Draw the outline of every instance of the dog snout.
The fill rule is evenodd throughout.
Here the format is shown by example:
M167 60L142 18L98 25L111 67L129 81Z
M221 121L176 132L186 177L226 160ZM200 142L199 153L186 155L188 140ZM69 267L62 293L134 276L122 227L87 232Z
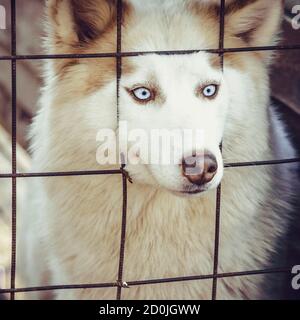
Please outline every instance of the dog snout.
M185 157L182 162L182 172L185 177L192 183L201 186L206 184L212 181L217 172L218 168L218 164L215 156L209 152L207 152L200 154L194 156Z

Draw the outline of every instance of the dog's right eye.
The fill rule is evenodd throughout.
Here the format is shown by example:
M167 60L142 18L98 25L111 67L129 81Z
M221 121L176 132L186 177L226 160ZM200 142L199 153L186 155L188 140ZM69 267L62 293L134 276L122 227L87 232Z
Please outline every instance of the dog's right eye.
M149 89L145 87L140 87L131 91L132 94L135 99L141 102L147 102L153 100L154 95L152 91Z

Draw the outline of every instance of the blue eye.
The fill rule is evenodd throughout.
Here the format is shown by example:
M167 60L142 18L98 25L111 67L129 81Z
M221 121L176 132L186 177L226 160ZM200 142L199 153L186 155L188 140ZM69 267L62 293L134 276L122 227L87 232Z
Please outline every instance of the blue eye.
M217 94L218 90L218 86L214 84L210 84L212 85L205 86L202 90L202 94L206 97L211 98L215 96Z
M132 93L137 100L144 101L144 102L149 101L152 99L152 92L148 88L142 87L140 87L133 90L132 89Z

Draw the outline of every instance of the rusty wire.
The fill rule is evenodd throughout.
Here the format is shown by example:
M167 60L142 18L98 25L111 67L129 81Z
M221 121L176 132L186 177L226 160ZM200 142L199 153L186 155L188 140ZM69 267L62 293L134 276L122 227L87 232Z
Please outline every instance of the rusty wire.
M17 55L17 48L16 25L16 0L11 0L11 56L0 56L0 61L11 61L12 111L12 146L12 173L0 173L0 179L11 179L12 183L12 222L11 239L12 243L11 256L11 283L9 289L0 289L0 294L10 294L10 299L14 301L16 293L22 293L38 291L70 290L104 288L117 288L116 300L122 299L122 289L136 286L167 283L193 281L198 281L208 279L212 279L212 298L214 301L217 297L217 283L218 279L231 277L241 277L251 275L273 274L290 272L290 268L286 267L244 271L240 272L220 273L218 271L220 227L221 211L221 186L217 189L216 204L215 227L214 260L212 274L204 275L183 276L171 278L153 279L141 279L127 282L123 280L124 269L127 214L127 185L129 178L127 173L124 158L122 161L122 167L118 170L99 170L23 173L17 173L17 152L16 152L17 140L17 60L28 60L98 58L116 58L116 72L117 86L116 90L117 98L117 117L119 121L119 103L120 81L122 74L122 57L131 57L151 54L168 55L179 55L196 53L201 51L219 55L222 69L224 64L224 60L226 53L233 53L257 51L290 50L296 50L300 49L300 44L253 47L224 48L225 20L225 0L220 0L220 11L219 48L192 50L125 52L122 51L122 0L117 0L117 52L107 53L78 54L26 55ZM49 177L80 176L113 175L119 174L122 177L123 197L121 223L121 232L118 275L116 282L106 283L81 284L45 286L21 288L16 288L16 252L17 220L17 179L22 178ZM295 158L291 159L282 159L259 161L229 163L225 164L225 168L250 167L286 164L300 162L300 158Z

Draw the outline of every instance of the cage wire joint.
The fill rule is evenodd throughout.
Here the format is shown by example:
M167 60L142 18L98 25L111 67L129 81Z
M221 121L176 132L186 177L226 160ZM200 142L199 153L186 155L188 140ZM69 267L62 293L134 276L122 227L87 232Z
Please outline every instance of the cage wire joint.
M118 280L116 280L116 286L123 289L123 288L126 289L130 289L130 287L127 282Z
M126 167L126 163L124 153L122 153L120 154L121 160L121 166L120 170L122 175L132 184L133 184L133 181L131 177L130 176L129 172L125 169Z

